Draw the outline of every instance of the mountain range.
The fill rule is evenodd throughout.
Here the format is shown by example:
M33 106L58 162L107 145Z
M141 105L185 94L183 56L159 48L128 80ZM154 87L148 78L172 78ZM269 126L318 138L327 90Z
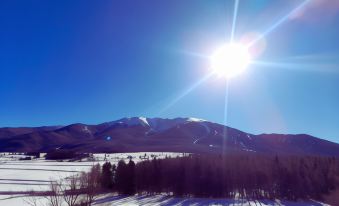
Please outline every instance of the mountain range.
M80 152L147 152L145 151L170 152L209 153L236 152L246 152L272 154L313 155L339 156L339 144L304 134L262 134L256 135L247 133L230 127L200 119L194 118L177 118L173 119L132 117L104 123L96 125L90 125L77 123L65 126L27 127L9 128L11 127L0 128L0 152L45 152L56 149L70 150Z

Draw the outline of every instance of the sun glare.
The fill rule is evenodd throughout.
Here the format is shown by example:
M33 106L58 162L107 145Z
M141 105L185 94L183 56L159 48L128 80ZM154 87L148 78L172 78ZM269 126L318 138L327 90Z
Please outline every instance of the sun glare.
M218 49L210 58L211 62L211 69L212 67L214 74L215 72L218 76L222 76L228 78L236 76L244 72L250 63L251 59L251 56L246 46L241 44L235 43L230 43L232 44L227 44Z

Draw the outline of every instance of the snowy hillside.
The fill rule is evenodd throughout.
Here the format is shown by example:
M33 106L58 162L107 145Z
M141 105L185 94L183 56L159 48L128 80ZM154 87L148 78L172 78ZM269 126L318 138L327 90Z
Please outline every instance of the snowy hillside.
M94 153L107 152L178 152L201 153L220 153L224 151L231 152L251 152L275 154L314 155L339 156L339 144L334 143L304 134L293 135L285 134L265 134L257 135L251 134L219 124L196 118L176 118L172 119L156 118L132 117L117 120L96 125L90 125L77 123L62 127L20 128L0 128L0 151L5 152L21 152L40 151L44 152L56 149L72 150L78 152L90 152Z

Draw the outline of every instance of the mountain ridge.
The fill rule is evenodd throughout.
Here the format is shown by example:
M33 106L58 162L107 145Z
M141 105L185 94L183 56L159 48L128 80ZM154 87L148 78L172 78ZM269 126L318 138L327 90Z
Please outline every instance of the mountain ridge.
M62 126L32 127L7 128L0 128L0 151L5 152L17 152L48 151L57 148L82 152L144 152L148 151L208 153L218 153L235 151L264 153L269 154L315 155L339 156L339 144L305 134L259 134L257 135L244 132L240 130L223 125L196 118L176 118L172 119L160 118L130 117L94 125L78 123Z

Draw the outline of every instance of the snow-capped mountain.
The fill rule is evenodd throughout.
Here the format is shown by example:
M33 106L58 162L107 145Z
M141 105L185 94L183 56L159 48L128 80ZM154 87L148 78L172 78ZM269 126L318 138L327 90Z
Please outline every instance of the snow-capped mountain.
M125 118L107 123L105 124L112 125L118 125L137 126L141 126L148 127L150 130L160 132L158 131L163 131L181 124L184 124L192 122L202 122L206 121L201 119L195 118L178 118L172 119L154 118L136 117L133 117L129 118Z
M320 155L339 156L339 144L334 143L304 134L296 135L265 134L259 135L249 134L233 128L227 127L223 125L196 118L177 118L173 119L155 118L132 117L117 120L96 125L74 124L63 127L58 126L54 127L26 128L0 128L0 151L20 151L24 152L33 151L46 151L57 148L86 152L129 152L152 151L214 153L231 152L237 151L245 152L268 153L301 154Z

